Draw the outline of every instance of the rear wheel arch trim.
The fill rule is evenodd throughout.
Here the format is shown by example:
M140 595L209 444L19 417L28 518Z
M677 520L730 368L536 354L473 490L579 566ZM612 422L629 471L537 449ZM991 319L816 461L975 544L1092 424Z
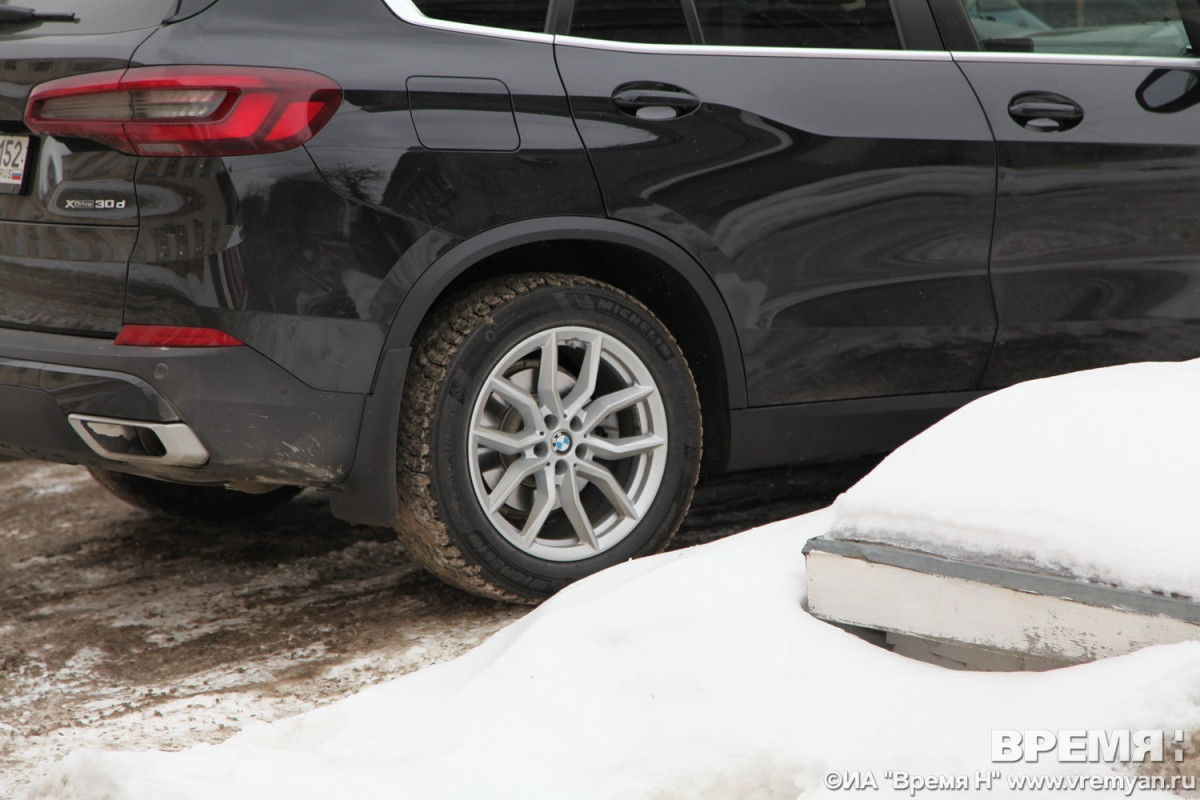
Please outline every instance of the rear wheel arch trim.
M359 524L388 525L398 514L395 478L398 415L411 348L419 327L454 282L489 257L519 246L547 241L584 240L627 246L657 258L689 285L705 307L717 336L726 377L725 394L728 412L747 407L744 362L732 318L713 281L694 258L670 240L639 226L604 218L560 217L527 220L497 227L454 245L421 274L395 311L378 364L371 394L366 397L353 466L346 480L330 493L333 513L337 518Z
M659 260L690 286L702 304L716 333L725 372L728 409L747 407L744 361L732 317L713 280L694 258L674 242L645 228L611 219L582 217L558 217L526 220L497 227L463 241L442 255L426 270L407 293L394 315L383 351L410 346L423 320L442 298L453 282L490 257L519 246L548 241L586 240L631 247Z

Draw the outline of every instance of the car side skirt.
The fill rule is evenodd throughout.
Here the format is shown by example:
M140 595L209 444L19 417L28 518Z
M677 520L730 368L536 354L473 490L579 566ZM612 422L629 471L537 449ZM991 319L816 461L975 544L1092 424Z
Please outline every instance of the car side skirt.
M729 456L726 469L730 472L886 452L892 450L961 406L986 394L982 391L964 391L835 401L731 410L731 432Z

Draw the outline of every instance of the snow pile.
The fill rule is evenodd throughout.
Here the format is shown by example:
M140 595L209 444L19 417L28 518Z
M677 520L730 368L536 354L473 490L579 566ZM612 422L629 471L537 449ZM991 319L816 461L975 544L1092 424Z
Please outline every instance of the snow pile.
M258 800L268 797L308 800L396 797L553 799L762 800L847 794L822 787L828 771L872 772L887 794L886 771L955 776L991 770L991 730L1003 729L1193 729L1200 721L1200 643L1155 648L1109 661L1041 674L960 673L906 660L810 617L802 608L804 588L803 544L828 529L833 515L825 510L706 546L628 563L577 584L458 660L425 669L288 722L253 726L224 744L172 754L75 751L35 793L36 798L135 800ZM1004 765L1005 773L1110 774L1105 765L1043 763Z
M1183 363L1146 363L1095 370L1021 384L977 400L903 446L837 501L833 537L888 544L976 562L1029 567L1137 590L1200 597L1200 360Z

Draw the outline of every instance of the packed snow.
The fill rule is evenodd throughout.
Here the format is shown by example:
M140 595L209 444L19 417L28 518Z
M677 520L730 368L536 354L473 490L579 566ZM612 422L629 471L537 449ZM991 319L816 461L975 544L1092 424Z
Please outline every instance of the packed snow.
M1009 556L1146 587L1191 591L1197 584L1193 543L1182 536L1189 520L1199 519L1192 453L1200 452L1200 422L1188 407L1200 384L1200 364L1102 370L1018 387L972 405L900 450L829 509L767 526L712 544L627 563L574 585L464 656L385 683L322 709L283 722L253 724L223 744L174 753L75 751L33 793L40 800L259 800L264 797L310 800L394 797L698 800L836 797L866 783L869 794L912 794L916 780L970 783L958 796L1069 796L1067 789L1019 790L1010 782L1032 776L1081 776L1106 783L1114 797L1132 793L1136 775L1128 765L1043 758L1035 763L996 763L992 730L1196 731L1200 726L1200 642L1157 647L1105 661L1042 673L968 673L908 660L806 614L803 545L812 537L838 530L954 549L992 548Z
M1200 642L1152 649L1121 658L1047 673L990 674L958 672L907 660L816 620L804 611L803 543L828 529L832 516L828 511L769 526L714 544L629 563L576 585L461 658L419 671L291 721L251 727L222 745L169 754L77 751L35 795L40 798L134 800L233 800L407 797L450 798L735 798L762 799L834 796L823 784L828 773L872 773L886 790L885 774L898 770L914 775L965 776L991 771L991 729L1193 729L1200 721ZM1005 778L1031 770L1047 773L1112 774L1110 765L1050 763L1005 765Z
M1200 360L1181 363L1144 363L1093 370L1021 384L975 401L903 446L837 500L833 537L892 545L967 560L1068 575L1134 590L1200 597Z

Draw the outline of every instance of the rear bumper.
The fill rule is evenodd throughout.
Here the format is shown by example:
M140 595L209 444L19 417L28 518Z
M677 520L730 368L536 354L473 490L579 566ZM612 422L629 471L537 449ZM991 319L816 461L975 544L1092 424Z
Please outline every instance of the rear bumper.
M343 482L353 466L365 398L360 394L314 390L250 347L185 349L125 347L92 338L0 329L0 456L83 464L184 482L226 482L255 481L329 487ZM103 457L91 448L68 418L80 416L154 423L181 423L191 430L209 456L202 465L185 466L144 459L131 461Z

